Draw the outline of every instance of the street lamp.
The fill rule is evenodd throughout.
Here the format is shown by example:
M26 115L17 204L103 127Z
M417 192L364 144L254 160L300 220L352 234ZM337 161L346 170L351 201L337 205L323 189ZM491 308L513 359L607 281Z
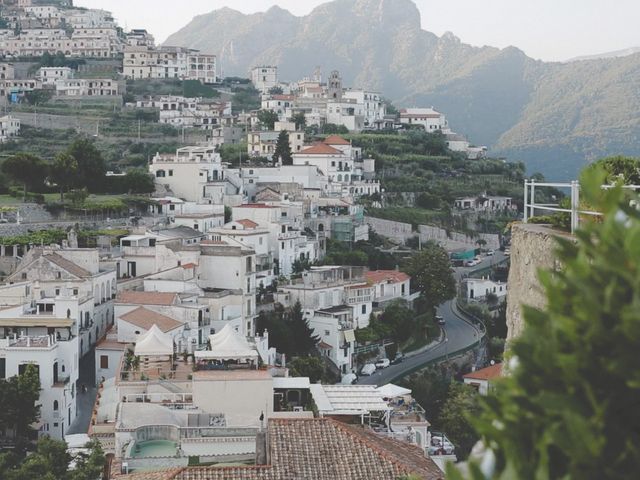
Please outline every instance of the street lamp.
M448 342L449 340L447 336L445 339L445 356L447 363L448 361Z

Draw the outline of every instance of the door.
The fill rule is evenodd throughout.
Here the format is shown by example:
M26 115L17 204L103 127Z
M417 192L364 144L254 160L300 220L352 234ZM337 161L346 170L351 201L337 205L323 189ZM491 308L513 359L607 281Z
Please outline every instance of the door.
M127 262L127 275L131 277L136 277L136 262Z

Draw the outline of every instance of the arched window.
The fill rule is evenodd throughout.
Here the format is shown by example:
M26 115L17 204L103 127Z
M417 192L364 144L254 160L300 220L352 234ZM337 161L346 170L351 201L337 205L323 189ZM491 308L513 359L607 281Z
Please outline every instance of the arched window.
M342 181L342 176L343 175L339 174L337 176L337 181L340 182Z
M71 314L71 313L70 309L67 309L67 312L66 317L69 318L70 318Z
M57 400L54 400L53 405L53 409L54 411L58 411L59 407L59 404Z

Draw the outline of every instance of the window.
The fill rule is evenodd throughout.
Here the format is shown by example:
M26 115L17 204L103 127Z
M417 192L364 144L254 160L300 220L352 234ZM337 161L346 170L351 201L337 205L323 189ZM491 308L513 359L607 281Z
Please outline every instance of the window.
M169 176L173 176L173 171L171 168L169 171L168 169L168 174Z
M59 272L56 272L56 275L59 280L61 277L61 272L57 271Z
M324 333L325 336L329 336L330 335L330 331L329 330L325 330Z
M100 358L100 368L103 369L108 369L109 367L109 359L107 355L101 355Z
M26 278L27 280L27 274L28 273L24 272L21 275L21 279L25 280Z
M59 407L59 404L57 400L54 400L53 405L53 409L54 411L58 411Z
M285 249L285 242L282 242L281 245L281 249Z
M367 313L367 309L366 304L364 305L362 305L362 314L366 314Z
M60 288L56 288L55 291L55 295L58 296L60 295Z
M175 209L175 205L173 204L172 204L169 206L169 210L172 211L176 210Z

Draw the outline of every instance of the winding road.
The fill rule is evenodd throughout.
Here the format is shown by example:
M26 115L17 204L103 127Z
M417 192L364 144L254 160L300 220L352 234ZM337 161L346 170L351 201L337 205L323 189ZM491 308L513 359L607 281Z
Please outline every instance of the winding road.
M444 339L440 342L425 350L415 354L408 353L403 362L377 371L372 376L359 376L357 384L382 386L387 383L396 381L405 376L422 368L431 361L441 358L445 358L460 351L468 348L477 342L481 337L481 332L456 309L455 299L446 302L439 306L437 312L445 319L444 334ZM454 275L458 283L466 273L466 275L474 271L481 270L501 262L506 258L502 252L496 251L494 256L483 258L481 263L472 269L465 267L454 268Z

